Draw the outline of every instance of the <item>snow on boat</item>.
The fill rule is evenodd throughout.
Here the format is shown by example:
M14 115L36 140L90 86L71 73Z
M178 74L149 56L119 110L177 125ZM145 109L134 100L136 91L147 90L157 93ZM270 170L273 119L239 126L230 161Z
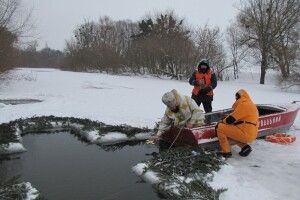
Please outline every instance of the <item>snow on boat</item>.
M173 146L197 146L203 144L210 143L214 142L218 140L215 130L215 127L217 123L230 113L232 112L232 109L226 109L222 110L216 111L206 114L206 118L210 119L210 123L204 126L190 129L186 128L181 129L174 127L169 130L162 135L162 140L169 143L173 143L174 142ZM285 105L257 104L259 113L259 130L258 137L262 137L268 135L289 130L289 129L293 124L298 112L300 108L296 103L293 103Z

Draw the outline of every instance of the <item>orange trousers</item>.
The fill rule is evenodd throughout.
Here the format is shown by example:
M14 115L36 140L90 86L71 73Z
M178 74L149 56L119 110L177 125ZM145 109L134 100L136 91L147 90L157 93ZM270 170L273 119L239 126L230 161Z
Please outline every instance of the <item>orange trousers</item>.
M231 152L231 147L229 141L229 140L233 140L236 144L242 148L242 147L256 139L258 130L258 127L250 124L247 124L231 125L220 122L217 126L216 130L219 141L221 147L221 151L225 153Z

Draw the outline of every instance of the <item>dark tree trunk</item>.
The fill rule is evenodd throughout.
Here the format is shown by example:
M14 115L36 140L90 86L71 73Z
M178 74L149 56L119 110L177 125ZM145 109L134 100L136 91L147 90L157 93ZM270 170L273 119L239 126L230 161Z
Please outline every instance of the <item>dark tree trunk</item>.
M261 73L260 80L260 84L265 84L265 79L267 64L267 57L264 53L262 56L261 67Z
M282 64L284 63L280 64L280 67L279 65L281 73L283 78L285 79L288 78L288 73L284 64Z

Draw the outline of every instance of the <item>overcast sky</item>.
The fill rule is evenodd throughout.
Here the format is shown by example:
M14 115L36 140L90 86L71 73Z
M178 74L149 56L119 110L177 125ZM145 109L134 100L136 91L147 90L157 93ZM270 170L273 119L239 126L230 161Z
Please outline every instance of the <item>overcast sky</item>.
M82 23L85 19L94 20L98 20L100 16L108 15L114 20L129 19L133 21L137 21L147 14L152 14L160 11L173 10L180 17L185 19L187 23L195 27L203 26L207 23L214 26L217 25L224 30L236 14L239 0L22 0L27 7L33 9L33 21L35 25L35 30L39 43L39 48L45 47L46 42L50 48L63 50L65 44L65 40L72 38L72 33L76 26Z

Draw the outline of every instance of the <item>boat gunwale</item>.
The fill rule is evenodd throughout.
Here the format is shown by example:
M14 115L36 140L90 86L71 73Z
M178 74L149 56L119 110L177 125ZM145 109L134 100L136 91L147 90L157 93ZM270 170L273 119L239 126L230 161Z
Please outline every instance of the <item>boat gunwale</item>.
M257 107L273 108L278 110L278 112L264 115L259 116L259 120L262 119L269 117L273 117L279 115L291 113L296 112L300 109L299 105L297 108L295 105L295 108L288 107L286 106L291 104L283 105L265 104L256 104ZM199 127L192 128L190 129L191 131L196 130L200 130L214 128L218 122L212 122L214 123L210 124ZM228 108L228 109L219 110L219 111L214 111L208 114L205 114L205 116L210 115L212 115L216 113L220 113L220 111L225 112L228 111L232 110L232 108Z
M300 106L293 104L279 105L269 104L258 104L256 105L265 108L274 109L278 111L278 112L273 113L259 116L259 121L274 117L276 117L286 115L290 116L291 115L296 116L298 111L300 110ZM203 143L199 143L201 140L206 139L214 139L218 137L204 138L196 138L196 134L199 134L199 132L205 134L208 132L213 132L218 122L214 122L210 124L209 124L199 127L192 128L188 128L190 132L194 137L195 142L196 141L197 145L201 145L202 146L208 144L216 143L216 141L215 140L209 141ZM271 129L283 131L281 130L288 130L293 124L295 120L295 117L292 121L293 116L289 121L283 124L279 124L273 127L259 129L258 132L258 138L266 136ZM213 113L219 113L226 112L233 109L225 109L221 110L212 112ZM168 139L164 140L168 142ZM294 105L296 106L291 106Z

